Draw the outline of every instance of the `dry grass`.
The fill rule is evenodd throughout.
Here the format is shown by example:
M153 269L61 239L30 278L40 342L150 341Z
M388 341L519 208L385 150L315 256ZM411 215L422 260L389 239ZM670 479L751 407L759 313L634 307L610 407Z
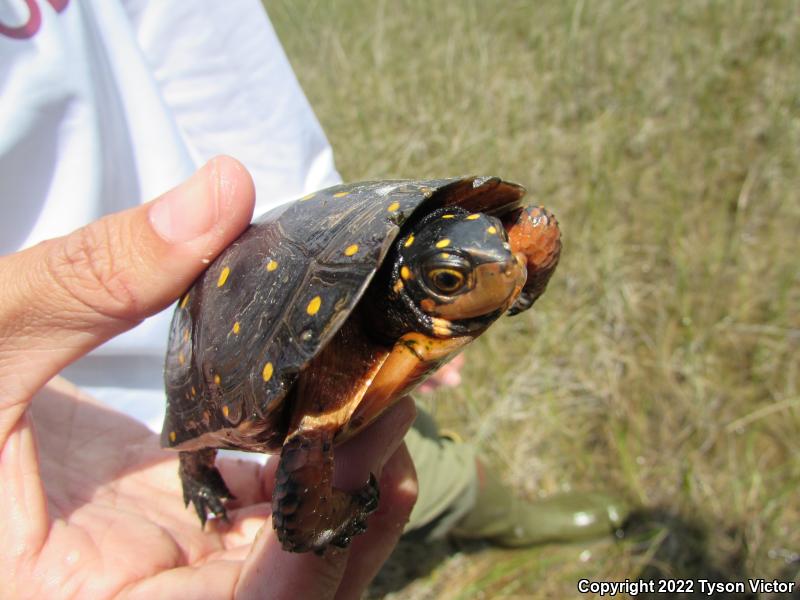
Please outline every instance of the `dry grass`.
M526 184L534 201L544 203L559 215L566 246L561 266L537 310L504 323L469 350L468 386L436 395L431 405L440 419L471 436L518 490L533 497L569 488L615 489L641 508L663 507L687 524L679 545L709 572L730 578L796 576L799 567L786 564L800 549L800 266L800 2L732 0L680 2L513 0L503 2L406 0L266 1L267 7L300 79L331 140L345 179L443 176L467 173L496 174ZM639 541L602 542L585 553L583 547L551 547L513 553L487 550L447 557L430 575L393 594L396 598L571 597L578 578L633 578L651 555L667 561L666 572L681 573L680 558L664 558L666 532Z

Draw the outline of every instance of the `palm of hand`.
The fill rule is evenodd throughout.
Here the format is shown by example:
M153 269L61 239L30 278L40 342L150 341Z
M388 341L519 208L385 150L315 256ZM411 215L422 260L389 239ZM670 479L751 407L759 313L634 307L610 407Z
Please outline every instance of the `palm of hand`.
M19 591L33 596L51 598L76 595L109 596L126 589L133 592L144 582L160 576L159 590L182 596L188 591L185 587L190 570L193 583L210 594L221 585L220 593L230 590L231 581L236 581L256 533L269 520L270 510L259 464L241 461L228 461L224 472L246 509L232 512L231 526L211 526L203 533L194 514L183 506L177 473L177 456L159 450L157 436L138 423L89 402L76 402L68 389L55 391L52 387L40 393L31 407L39 448L40 466L49 515L33 510L26 517L51 528L33 566L32 581L40 581L45 588Z
M22 468L20 487L29 487L24 506L14 506L21 519L29 531L14 564L3 565L4 572L16 574L12 582L12 597L29 598L116 597L168 598L287 597L291 588L293 598L303 585L313 586L308 597L331 597L356 593L382 562L385 552L358 552L359 545L375 544L369 532L354 543L355 552L348 562L346 552L324 557L283 553L271 527L270 499L275 463L262 466L251 461L221 460L219 465L230 488L237 497L228 524L211 522L203 532L193 510L184 508L177 472L177 454L160 450L157 436L139 423L92 402L64 381L55 381L37 395L17 434L21 443L7 445L5 470L14 459L15 449L23 449L35 428L40 474ZM407 476L408 462L403 458L387 462L383 480ZM402 523L372 523L372 531L383 530L399 535ZM44 485L42 502L36 502L35 490L42 482L31 485L31 478L40 476ZM326 575L315 581L308 575L316 570ZM379 520L390 513L381 510L373 518ZM9 481L9 473L2 472L3 481ZM30 457L18 456L24 464ZM10 500L2 495L0 505ZM295 568L299 579L290 576Z

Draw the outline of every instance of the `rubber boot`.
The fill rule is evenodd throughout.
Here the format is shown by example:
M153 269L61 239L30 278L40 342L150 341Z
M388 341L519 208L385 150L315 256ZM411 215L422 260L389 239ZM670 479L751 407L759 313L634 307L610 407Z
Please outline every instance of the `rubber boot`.
M626 517L629 510L622 501L601 493L563 493L543 500L530 502L518 498L484 467L478 463L479 485L475 506L456 525L450 532L451 537L457 539L481 539L502 547L522 547L555 542L563 543L598 538L608 535L620 526Z

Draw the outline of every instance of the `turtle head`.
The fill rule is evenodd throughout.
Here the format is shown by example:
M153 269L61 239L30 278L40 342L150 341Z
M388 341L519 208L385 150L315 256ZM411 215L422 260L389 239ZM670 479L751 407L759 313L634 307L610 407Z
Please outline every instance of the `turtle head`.
M382 286L385 294L376 304L382 315L383 327L390 328L385 337L394 337L409 331L419 331L438 338L466 335L477 336L513 304L526 281L525 261L512 251L505 229L499 219L479 213L471 213L459 208L445 208L432 212L400 236L389 259Z

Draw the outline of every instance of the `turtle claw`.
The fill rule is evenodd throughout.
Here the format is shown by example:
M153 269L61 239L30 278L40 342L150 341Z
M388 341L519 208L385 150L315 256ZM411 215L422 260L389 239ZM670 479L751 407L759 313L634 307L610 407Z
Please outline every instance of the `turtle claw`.
M203 529L210 515L228 522L227 512L224 504L224 500L232 500L236 497L229 491L221 475L214 465L215 451L209 449L196 452L180 452L180 461L179 473L182 484L184 504L188 507L191 502L199 518Z

